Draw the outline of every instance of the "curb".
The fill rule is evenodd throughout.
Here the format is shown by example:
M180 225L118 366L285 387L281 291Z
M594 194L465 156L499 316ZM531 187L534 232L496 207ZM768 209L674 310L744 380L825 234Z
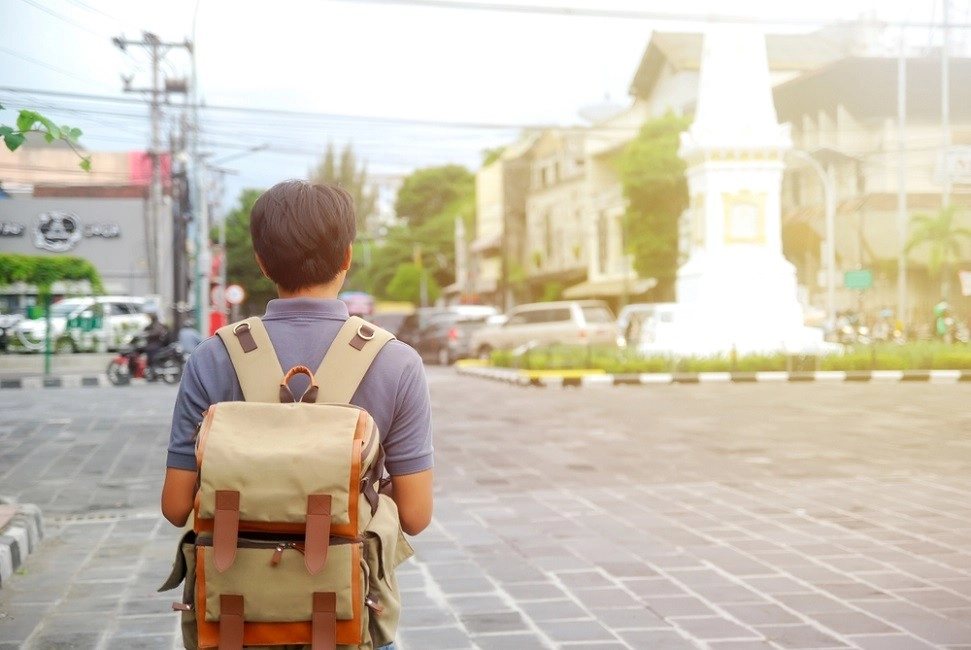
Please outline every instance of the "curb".
M908 371L886 370L862 371L754 372L647 373L613 374L597 373L583 374L576 371L565 371L559 375L546 372L538 375L534 372L500 368L465 366L456 366L457 372L523 386L558 387L585 387L631 385L683 384L776 382L781 383L829 382L895 383L900 382L950 383L971 382L971 370L922 370Z
M15 500L8 498L0 497L0 504L14 507L16 511L10 519L0 529L0 590L6 584L13 575L25 562L28 555L34 551L42 538L44 533L41 511L35 504L16 504Z
M110 385L105 374L99 375L78 375L44 376L12 377L0 378L0 389L19 389L58 388L97 387Z

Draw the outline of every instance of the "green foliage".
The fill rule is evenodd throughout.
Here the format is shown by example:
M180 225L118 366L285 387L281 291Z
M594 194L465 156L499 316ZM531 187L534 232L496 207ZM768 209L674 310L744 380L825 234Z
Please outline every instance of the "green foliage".
M463 218L466 233L474 233L475 201L473 176L463 168L451 165L445 167L420 170L405 180L402 191L407 187L410 198L405 198L404 205L417 205L412 202L419 194L424 198L423 219L391 228L380 242L368 242L368 255L355 255L356 274L354 287L386 300L404 300L392 294L391 284L403 264L417 267L419 261L437 288L447 286L455 282L455 218ZM436 188L432 183L437 178L445 184ZM398 204L402 204L402 195L399 191ZM424 212L431 209L438 210L433 213ZM418 303L417 298L411 302Z
M562 283L558 282L548 282L543 285L542 290L542 296L540 301L543 302L555 301L561 299L564 288Z
M658 298L673 299L678 262L678 220L688 205L688 195L684 163L677 155L680 135L690 124L690 119L669 113L664 117L645 123L637 137L629 143L616 162L618 172L628 204L624 219L626 251L634 254L634 267L641 277L655 277L658 281Z
M913 217L910 223L912 230L905 249L908 253L919 247L928 247L928 272L931 277L939 276L941 283L941 296L948 296L950 287L950 274L953 263L960 259L962 243L971 242L971 230L956 225L956 206L952 205L934 215L920 214Z
M368 184L366 164L359 165L351 144L347 144L341 152L338 165L333 145L329 143L326 152L315 169L310 169L309 180L315 183L326 183L338 185L350 193L354 201L358 235L367 235L370 231L371 218L376 214L377 196Z
M262 273L255 259L249 228L251 208L263 191L254 189L246 189L241 192L238 203L226 216L225 256L227 284L239 284L246 290L247 304L251 307L251 311L261 312L263 307L269 300L277 297L275 286Z
M87 281L91 286L93 293L103 293L103 286L99 274L93 265L85 259L72 256L33 256L18 254L0 254L0 286L21 282L36 286L40 297L49 296L53 284L59 281Z
M413 304L421 304L421 286L423 269L413 264L401 264L397 269L394 276L388 284L386 294L390 300L409 302ZM425 279L428 304L432 304L441 295L441 290L434 277L426 273Z
M84 171L90 171L91 165L90 157L81 156L79 149L79 139L82 134L80 129L66 125L58 126L48 118L37 112L25 109L19 111L15 127L0 124L0 135L9 151L15 151L25 143L27 133L34 132L42 134L46 142L50 143L56 140L64 140L81 158L79 165ZM0 110L5 109L0 103Z
M504 152L506 148L504 147L499 147L495 148L488 148L483 151L482 167L486 167L500 158L500 157Z
M447 165L418 170L406 178L399 190L395 205L396 214L413 228L417 228L443 212L447 207L463 197L474 195L475 177L470 171L459 165Z
M743 355L734 358L730 355L696 356L675 357L661 354L641 356L631 351L609 347L551 346L534 348L519 356L510 351L493 351L492 362L495 366L534 370L579 369L596 369L612 374L731 372L737 373L838 371L851 372L890 371L971 370L971 346L946 344L939 342L916 342L902 345L894 344L865 346L847 349L842 353L817 356L796 356L779 353Z

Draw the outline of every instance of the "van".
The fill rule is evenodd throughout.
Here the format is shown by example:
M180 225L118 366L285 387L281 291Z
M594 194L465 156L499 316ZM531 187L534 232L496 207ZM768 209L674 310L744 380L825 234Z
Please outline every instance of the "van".
M50 308L51 333L50 337L51 347L56 352L115 350L125 344L132 334L143 329L151 321L147 311L155 307L144 298L132 296L89 296L65 298L53 303ZM22 320L15 327L15 343L29 351L44 351L47 326L45 316L35 318Z
M677 309L677 303L631 303L622 308L617 318L617 342L619 347L635 349L657 343L659 338L663 341L667 340L672 329Z
M597 300L578 300L522 304L512 309L504 323L485 326L472 334L470 346L478 358L489 358L493 350L513 349L523 346L574 345L591 345L612 346L616 345L616 329L615 318L606 302Z

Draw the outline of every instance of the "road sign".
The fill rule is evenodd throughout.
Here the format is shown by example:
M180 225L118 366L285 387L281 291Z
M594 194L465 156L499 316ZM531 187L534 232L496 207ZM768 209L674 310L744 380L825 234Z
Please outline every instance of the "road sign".
M860 270L844 271L844 288L861 290L871 288L873 284L873 276L872 271L865 269Z
M225 294L225 299L228 304L235 306L241 304L245 298L245 291L241 285L233 284L226 287Z

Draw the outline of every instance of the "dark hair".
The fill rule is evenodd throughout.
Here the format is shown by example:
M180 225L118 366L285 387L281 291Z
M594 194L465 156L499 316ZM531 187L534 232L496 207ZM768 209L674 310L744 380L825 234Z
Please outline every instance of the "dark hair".
M259 257L269 278L283 289L291 291L332 281L342 269L348 247L356 237L356 222L352 197L345 189L329 184L315 184L300 180L290 180L279 183L263 193L253 205L250 218L250 231L254 251Z

